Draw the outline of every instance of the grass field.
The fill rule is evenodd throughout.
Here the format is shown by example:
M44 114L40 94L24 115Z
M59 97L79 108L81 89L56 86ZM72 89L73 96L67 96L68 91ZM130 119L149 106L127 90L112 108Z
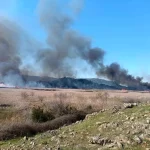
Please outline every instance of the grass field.
M84 90L80 89L76 90L68 89L17 89L1 88L0 91L0 140L4 140L8 139L8 140L20 137L28 136L32 136L42 132L47 132L45 131L57 129L64 125L68 125L86 117L86 115L94 112L98 112L105 109L109 110L113 110L113 108L117 109L121 109L124 103L133 103L144 104L150 101L150 93L148 92L132 91L102 90ZM85 123L81 124L81 127L76 126L73 130L78 132L85 127L88 126L91 128L87 132L93 131L92 135L96 134L97 131L92 128L98 119L95 118L94 122L88 121ZM39 112L45 115L43 118L47 120L42 120L42 122L36 122L33 119L33 112L34 108L39 114ZM110 115L109 111L105 116L106 117L99 115L104 119L99 119L104 122L108 122ZM114 119L118 116L113 116L112 120L116 120ZM93 149L99 147L96 144ZM103 135L108 134L107 130ZM149 107L145 107L148 111L149 111ZM112 136L108 136L106 137L112 138ZM87 142L83 140L83 144ZM6 143L1 144L6 146ZM138 112L137 108L134 110ZM121 115L119 119L123 117ZM66 143L64 141L62 144ZM70 146L73 148L73 145Z
M123 102L129 101L128 102L136 101L136 102L140 101L142 102L149 101L150 97L150 93L146 93L129 91L128 92L113 90L115 91L97 90L83 90L77 89L79 90L65 89L43 89L39 90L29 89L17 89L1 88L0 91L0 124L4 124L12 122L23 122L30 121L29 114L31 113L31 109L35 107L43 107L48 110L50 106L56 104L54 103L59 103L68 104L73 106L80 110L82 110L88 107L90 107L95 111L100 110L106 108L112 107L115 105L119 105Z

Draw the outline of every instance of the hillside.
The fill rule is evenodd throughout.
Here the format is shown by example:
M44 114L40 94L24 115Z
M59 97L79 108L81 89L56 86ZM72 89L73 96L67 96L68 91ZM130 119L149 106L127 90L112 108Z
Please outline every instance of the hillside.
M106 110L100 112L87 115L85 120L77 122L71 125L63 127L57 130L50 131L44 132L46 133L39 134L34 137L29 137L31 138L26 137L19 139L12 140L4 142L0 142L1 150L9 149L13 150L28 149L42 150L40 149L51 150L55 149L70 150L90 150L113 149L119 149L142 150L149 150L150 146L150 104L140 104L137 106L136 102L132 104L127 102L121 110L117 109L117 108Z
M66 78L61 78L53 80L54 81L47 82L39 81L39 83L43 84L47 87L50 88L48 87L55 88L61 88L76 89L119 89L115 86L114 86L110 85L112 86L105 84L100 84L87 79L77 79L65 77Z
M119 89L122 87L120 87L112 82L113 81L109 81L101 79L93 80L95 79L80 79L67 77L61 78L42 77L38 76L23 76L24 82L28 84L28 83L33 82L35 82L44 86L47 88L67 88L76 89L80 89L84 88L85 89Z
M30 86L39 86L49 88L54 88L77 89L112 89L116 90L116 89L120 90L120 89L137 90L145 90L148 88L145 86L131 87L120 85L112 81L96 78L72 78L68 77L58 78L45 77L35 76L23 76L23 79L25 83L25 85Z

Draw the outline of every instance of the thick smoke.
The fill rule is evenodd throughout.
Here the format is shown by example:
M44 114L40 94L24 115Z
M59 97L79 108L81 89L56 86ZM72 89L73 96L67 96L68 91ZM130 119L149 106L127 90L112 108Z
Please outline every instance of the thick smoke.
M67 76L72 77L76 76L76 72L74 68L74 60L79 59L84 61L94 69L98 76L104 76L113 81L120 84L133 85L137 86L141 84L142 78L138 77L136 78L129 74L128 75L128 71L120 67L120 65L116 63L112 63L111 65L107 66L103 64L103 58L105 53L100 47L92 48L90 39L82 35L76 31L72 29L72 26L74 21L75 15L79 15L83 5L83 0L76 0L71 1L68 5L62 6L63 5L62 1L58 0L40 0L38 6L38 10L39 20L40 24L43 28L47 35L46 48L43 48L31 44L30 40L26 39L24 32L21 27L20 27L15 23L0 16L0 80L11 83L13 85L18 85L25 86L23 76L34 72L37 75L39 71L45 76L58 77L62 77ZM27 56L31 56L28 58L32 58L32 65L29 61L26 67L24 62L27 62ZM27 83L27 86L38 86L37 83ZM28 46L22 41L27 40ZM38 68L37 71L32 70L32 68ZM34 50L34 58L32 54ZM27 55L25 58L23 54ZM24 70L22 66L24 66Z
M11 86L25 86L25 82L22 76L24 71L26 70L22 67L25 56L31 55L33 50L31 51L28 50L27 47L32 47L31 41L29 40L20 26L15 23L15 22L5 18L4 16L0 16L0 81L2 81L7 84ZM30 70L27 71L30 72ZM26 46L26 50L25 48Z
M74 60L79 58L84 61L85 61L89 64L94 68L98 67L98 63L102 63L104 54L103 50L99 48L91 48L91 41L88 37L83 36L76 31L71 28L74 20L75 14L77 15L81 11L83 4L83 0L70 1L63 9L61 4L63 4L58 0L40 0L38 6L38 11L41 27L43 27L46 33L47 37L47 48L39 48L35 52L35 47L31 44L29 39L26 39L25 34L21 27L14 22L4 18L5 17L0 17L0 79L6 82L10 82L12 80L11 84L19 85L23 85L24 83L22 75L26 74L30 75L32 68L38 68L43 75L57 77L62 77L67 76L72 77L76 76L76 72L74 68ZM27 64L27 68L23 62L27 62L28 56L33 59L31 65L29 60ZM31 55L34 50L34 57ZM39 71L36 71L35 74L37 75ZM27 43L23 42L26 41Z
M133 76L127 73L129 72L125 69L121 68L121 66L117 63L113 63L107 66L102 65L98 71L97 70L97 75L100 76L100 75L104 76L113 81L119 84L122 84L130 86L138 86L140 85L143 78L139 77L136 77L136 78Z
M79 58L86 61L86 62L94 67L100 62L102 62L104 54L104 51L99 48L91 48L91 42L88 38L81 35L72 29L71 26L73 22L73 17L69 16L69 14L61 8L60 3L56 0L41 0L38 7L40 18L40 22L42 26L45 30L47 34L47 40L48 48L46 49L40 50L37 61L40 61L42 66L43 72L49 75L57 77L70 76L74 76L75 74L73 67L73 59ZM80 13L79 12L81 9L82 4L81 6L82 1L78 1L72 11Z
M0 74L3 76L5 76L10 73L15 74L20 74L20 70L19 67L21 64L21 59L19 55L20 43L18 30L19 30L15 24L15 23L10 21L3 18L0 18Z

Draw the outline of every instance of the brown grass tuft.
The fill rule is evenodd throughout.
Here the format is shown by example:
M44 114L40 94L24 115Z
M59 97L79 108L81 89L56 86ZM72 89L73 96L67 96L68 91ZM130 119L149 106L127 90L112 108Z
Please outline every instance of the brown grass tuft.
M30 95L26 92L21 92L21 98L26 100L27 99L28 99Z

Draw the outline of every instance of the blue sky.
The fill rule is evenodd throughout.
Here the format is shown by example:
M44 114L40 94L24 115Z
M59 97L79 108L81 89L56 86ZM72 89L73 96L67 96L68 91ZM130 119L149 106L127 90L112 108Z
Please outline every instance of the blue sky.
M98 47L100 47L106 51L106 55L104 60L106 65L112 62L117 62L121 64L121 66L125 68L134 75L145 75L150 74L149 60L150 56L150 1L146 0L142 1L143 0L85 0L84 8L80 14L76 19L73 28L77 30L83 34L91 38L93 42L92 45ZM0 0L0 14L8 17L16 21L24 27L27 32L41 41L45 41L45 34L39 24L36 9L38 0ZM60 0L63 1L68 1L66 0Z

